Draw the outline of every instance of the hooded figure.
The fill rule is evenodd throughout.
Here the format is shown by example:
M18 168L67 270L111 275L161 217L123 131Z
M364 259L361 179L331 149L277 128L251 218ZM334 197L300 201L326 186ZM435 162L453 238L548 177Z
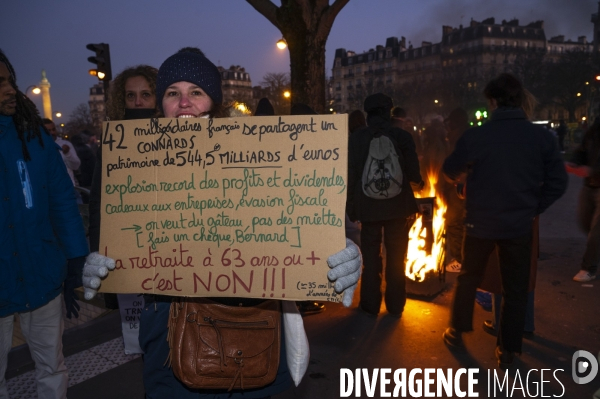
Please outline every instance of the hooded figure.
M275 114L274 109L271 103L268 98L264 97L259 100L257 107L255 111L254 116L274 116Z
M395 317L401 317L406 301L404 262L408 243L408 234L413 221L412 217L418 210L411 184L422 185L418 159L411 134L399 128L392 127L390 113L393 106L391 98L380 92L365 98L364 109L367 114L367 127L350 136L349 145L347 214L352 221L358 220L362 221L361 240L361 248L363 253L364 267L361 288L360 309L375 316L379 313L382 298L381 287L382 260L380 250L384 232L386 251L386 283L385 302L388 312ZM393 143L403 174L400 193L394 197L382 199L376 199L366 196L363 191L362 174L369 154L370 142L374 137L386 136Z

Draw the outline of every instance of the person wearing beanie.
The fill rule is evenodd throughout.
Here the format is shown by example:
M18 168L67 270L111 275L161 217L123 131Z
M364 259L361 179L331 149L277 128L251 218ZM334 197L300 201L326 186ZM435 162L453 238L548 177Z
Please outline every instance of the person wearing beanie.
M223 105L223 100L221 84L221 75L218 69L211 61L207 59L202 51L196 48L187 47L182 49L167 59L160 67L157 79L157 91L158 107L163 116L175 118L210 117L229 117L229 107Z
M346 211L351 221L360 221L362 225L360 236L361 248L363 253L364 265L361 286L359 309L372 316L379 315L382 299L381 287L382 283L382 268L381 245L383 240L386 248L386 269L385 273L386 285L384 300L389 315L398 318L402 315L406 301L405 274L405 258L408 245L408 235L418 209L414 196L411 183L422 187L423 183L420 173L419 161L415 149L415 145L411 134L392 125L391 119L392 99L383 93L378 93L366 97L363 108L367 114L367 127L350 136L348 159L348 183ZM403 174L401 193L391 198L375 199L367 196L363 191L362 177L364 168L368 158L371 140L383 136L388 137L394 146Z
M299 384L308 366L309 356L308 344L300 316L294 302L282 301L281 307L283 314L281 345L279 366L275 380L264 387L252 389L234 389L230 391L214 389L207 390L190 388L176 378L167 361L170 350L167 340L169 311L174 296L144 295L145 305L140 316L139 344L144 353L143 379L147 398L158 399L255 399L268 398L289 388L293 382ZM190 118L205 117L216 118L229 116L230 107L222 103L221 76L217 68L198 48L184 48L167 59L159 69L156 86L157 100L159 111L165 118ZM357 285L360 274L361 256L357 246L347 239L346 248L327 259L331 269L327 275L335 284L337 292L343 293L343 304L350 307L354 290ZM97 252L88 257L84 273L101 278L105 276L95 271L100 265L115 262ZM255 306L264 300L251 298L220 298L209 298L221 304L231 306ZM86 293L94 294L98 287L84 282ZM293 346L288 347L285 342L294 342Z

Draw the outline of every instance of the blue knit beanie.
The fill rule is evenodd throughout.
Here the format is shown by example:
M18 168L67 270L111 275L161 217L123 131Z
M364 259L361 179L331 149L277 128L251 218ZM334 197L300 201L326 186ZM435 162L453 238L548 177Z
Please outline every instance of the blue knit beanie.
M159 67L156 85L156 97L159 108L162 112L162 101L167 88L174 83L182 81L193 83L199 87L212 99L215 104L222 104L221 74L216 66L201 53L181 51L171 56Z

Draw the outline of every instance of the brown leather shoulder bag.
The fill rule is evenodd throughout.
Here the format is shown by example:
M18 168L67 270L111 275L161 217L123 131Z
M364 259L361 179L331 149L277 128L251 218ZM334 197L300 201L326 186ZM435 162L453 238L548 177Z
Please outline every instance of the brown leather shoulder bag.
M246 389L264 387L275 380L279 366L281 331L281 312L279 300L267 300L255 306L228 306L203 298L179 298L171 303L168 338L170 349L169 359L175 376L187 386L196 389Z

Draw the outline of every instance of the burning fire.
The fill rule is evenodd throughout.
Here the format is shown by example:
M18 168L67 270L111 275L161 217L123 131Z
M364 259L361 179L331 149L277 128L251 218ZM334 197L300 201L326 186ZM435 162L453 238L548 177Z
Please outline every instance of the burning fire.
M417 282L425 280L427 274L438 271L443 267L443 263L445 252L444 246L445 242L445 215L447 207L440 195L436 195L436 185L438 178L438 170L429 170L427 173L427 183L424 189L419 193L415 193L415 198L431 198L431 204L420 205L421 210L425 209L425 214L419 213L416 220L409 233L406 268L405 272L407 277Z

